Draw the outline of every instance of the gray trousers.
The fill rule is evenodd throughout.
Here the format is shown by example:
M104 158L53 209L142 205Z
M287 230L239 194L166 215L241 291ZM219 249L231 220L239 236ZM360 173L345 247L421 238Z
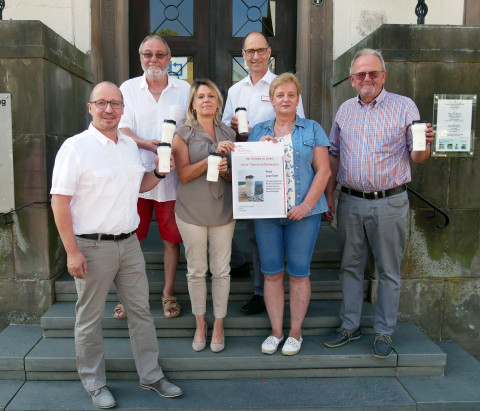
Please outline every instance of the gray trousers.
M253 220L246 220L247 241L251 251L254 271L254 294L257 295L263 296L264 282L264 277L262 272L259 252L255 232ZM232 242L231 267L237 268L246 261L234 238Z
M155 328L150 310L148 282L145 271L145 262L136 234L120 242L90 240L77 237L77 243L88 264L86 279L75 279L78 297L76 305L75 341L77 370L84 388L88 391L93 391L106 385L104 348L101 322L104 316L105 302L110 286L114 282L120 299L128 315L128 325L134 360L141 383L150 384L163 377L163 373L158 363L159 352Z
M384 199L372 200L366 200L341 192L339 198L337 214L338 218L338 231L342 256L340 275L343 297L340 313L343 328L353 330L359 328L363 301L363 279L369 244L376 262L378 273L378 291L374 327L375 333L391 335L395 329L400 296L401 266L406 239L406 227L409 204L407 191Z

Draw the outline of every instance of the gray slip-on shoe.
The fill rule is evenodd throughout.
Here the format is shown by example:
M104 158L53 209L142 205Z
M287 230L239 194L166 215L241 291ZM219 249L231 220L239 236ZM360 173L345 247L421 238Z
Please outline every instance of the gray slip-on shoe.
M105 409L115 407L116 403L108 387L104 386L96 390L88 392L92 399L93 405L99 408Z
M183 394L183 390L177 386L168 381L165 377L164 377L151 384L146 384L140 383L141 388L146 389L153 390L157 392L161 396L169 398L172 398L180 396Z

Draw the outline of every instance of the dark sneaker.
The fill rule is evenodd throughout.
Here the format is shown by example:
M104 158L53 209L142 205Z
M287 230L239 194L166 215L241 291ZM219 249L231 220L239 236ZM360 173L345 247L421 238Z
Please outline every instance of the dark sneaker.
M230 272L230 276L234 278L248 278L250 275L250 266L248 262L245 262L245 263L239 266L240 267L231 268Z
M264 300L263 296L257 295L253 295L253 297L244 304L241 308L241 312L248 315L261 313L262 312L266 309Z
M349 330L345 328L340 327L333 333L329 335L323 344L329 348L335 348L340 347L351 341L360 339L361 335L359 328L353 330Z
M140 383L141 388L146 389L153 390L157 392L160 396L170 398L177 397L183 394L183 390L170 382L164 377L159 380L151 384L146 384Z
M116 403L108 387L104 386L96 390L88 392L92 399L93 405L99 408L105 409L115 407Z
M391 345L392 341L391 336L383 334L376 334L373 346L373 356L376 358L384 359L389 357L393 350Z

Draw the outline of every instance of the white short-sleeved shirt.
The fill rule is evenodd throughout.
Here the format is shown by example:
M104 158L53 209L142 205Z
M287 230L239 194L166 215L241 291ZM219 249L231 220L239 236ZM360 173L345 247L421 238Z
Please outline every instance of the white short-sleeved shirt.
M235 109L238 107L245 107L247 110L247 115L249 123L249 127L253 128L258 123L269 120L275 117L275 112L269 97L269 87L276 75L267 70L266 74L254 86L249 75L231 87L228 91L227 101L225 107L222 120L226 125L230 126L230 121L235 115ZM297 113L299 117L305 118L302 100L300 97L300 101L297 107Z
M185 121L190 86L187 82L169 76L167 85L157 102L148 89L148 85L145 75L125 81L120 87L125 103L124 113L119 124L119 128L128 128L141 138L148 140L156 139L161 141L163 123L164 119L176 119L177 127ZM176 171L171 173L150 191L140 194L140 197L162 202L175 200L179 181ZM142 161L147 171L153 170L155 166L154 162L156 154L147 150L139 149Z
M71 196L71 209L74 234L80 234L103 233L116 235L131 232L137 228L140 220L137 211L137 200L141 182L144 175L145 169L141 161L136 143L130 138L118 132L118 140L117 145L90 124L88 130L67 139L63 144L57 154L53 172L51 194L57 194Z

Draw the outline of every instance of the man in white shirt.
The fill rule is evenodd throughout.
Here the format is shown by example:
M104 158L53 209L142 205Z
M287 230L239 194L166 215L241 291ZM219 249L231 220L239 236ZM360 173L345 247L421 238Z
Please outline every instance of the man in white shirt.
M276 75L270 71L268 65L272 53L265 34L258 32L251 32L244 39L242 47L242 55L249 68L249 75L234 85L229 90L222 121L237 132L237 141L247 141L248 135L238 135L238 120L235 115L235 108L240 107L246 107L249 124L249 130L258 123L269 120L275 117L275 112L269 98L269 87ZM254 280L254 296L242 306L241 311L246 314L256 314L266 310L263 298L263 287L264 279L261 271L259 254L252 220L247 220L247 236L251 250L255 275ZM231 264L233 268L240 266L245 260L239 249L238 245L233 240ZM301 99L297 109L297 113L301 118L305 117ZM231 273L235 278L234 268Z
M190 86L187 82L168 76L168 68L171 57L170 48L162 37L155 35L149 35L142 42L139 48L139 54L142 67L144 71L143 75L126 81L120 86L125 102L125 112L118 127L122 133L132 138L137 144L143 164L148 171L153 169L158 145L162 137L162 128L164 120L169 119L174 120L178 123L186 118L186 110ZM166 318L173 318L180 315L181 308L174 295L174 283L179 257L179 244L182 240L175 221L174 209L179 181L176 171L171 173L152 190L140 195L138 201L138 212L140 216L140 222L137 235L141 243L147 236L154 209L157 222L164 247L164 265L165 281L163 291L162 301ZM113 316L122 318L126 315L117 309Z
M152 316L150 312L148 282L145 271L145 261L135 232L139 222L136 206L138 193L153 189L166 174L158 174L156 170L145 173L135 142L119 133L117 128L124 109L123 98L119 89L113 83L105 82L97 85L92 91L88 105L92 120L88 130L66 140L57 154L52 179L52 208L58 230L66 251L68 272L74 277L78 296L76 306L75 340L77 368L81 382L97 408L113 408L116 403L106 384L105 364L101 321L104 315L105 301L112 282L116 285L117 291L129 314L129 327L133 354L140 379L140 387L150 389L165 397L175 397L183 394L182 390L166 380L158 363L158 344Z

